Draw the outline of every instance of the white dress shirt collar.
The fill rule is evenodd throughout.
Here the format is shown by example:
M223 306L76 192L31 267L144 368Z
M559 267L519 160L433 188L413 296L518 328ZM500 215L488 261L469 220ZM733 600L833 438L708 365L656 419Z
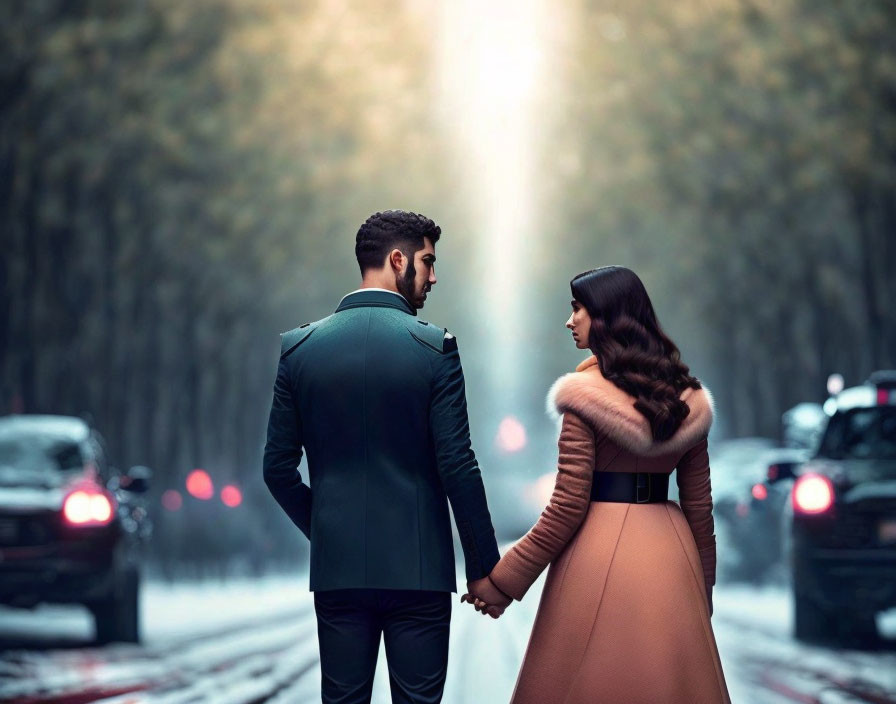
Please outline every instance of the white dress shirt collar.
M387 289L375 287L366 287L364 288L360 288L345 295L342 299L343 300L350 295L360 292L365 291L381 291L391 293L399 297L406 302L406 299L400 294L398 292Z

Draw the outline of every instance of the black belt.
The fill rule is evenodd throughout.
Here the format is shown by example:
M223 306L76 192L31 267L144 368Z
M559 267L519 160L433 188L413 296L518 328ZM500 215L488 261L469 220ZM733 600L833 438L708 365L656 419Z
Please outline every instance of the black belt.
M632 472L594 471L591 492L591 501L627 502L632 503L656 503L668 500L669 473Z

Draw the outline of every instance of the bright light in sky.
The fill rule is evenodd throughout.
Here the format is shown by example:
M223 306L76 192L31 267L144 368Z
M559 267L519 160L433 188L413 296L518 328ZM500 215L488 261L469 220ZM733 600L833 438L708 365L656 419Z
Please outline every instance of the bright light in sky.
M541 89L557 80L547 62L548 48L558 12L556 5L548 5L546 0L491 0L485 3L471 0L455 0L441 4L443 36L440 67L443 119L458 142L476 225L476 270L472 272L482 290L481 307L493 350L492 378L497 389L515 388L521 383L519 366L506 355L518 345L525 329L527 265L531 257L527 244L538 231L536 158L540 149L540 136L546 133Z

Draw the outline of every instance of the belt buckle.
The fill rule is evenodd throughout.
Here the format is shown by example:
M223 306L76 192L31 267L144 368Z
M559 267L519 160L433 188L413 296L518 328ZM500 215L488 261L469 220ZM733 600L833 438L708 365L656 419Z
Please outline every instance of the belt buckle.
M637 473L636 478L636 503L648 503L651 497L651 487L652 489L651 473ZM642 489L646 489L647 493L646 497L642 499ZM643 476L647 480L643 487L641 480Z

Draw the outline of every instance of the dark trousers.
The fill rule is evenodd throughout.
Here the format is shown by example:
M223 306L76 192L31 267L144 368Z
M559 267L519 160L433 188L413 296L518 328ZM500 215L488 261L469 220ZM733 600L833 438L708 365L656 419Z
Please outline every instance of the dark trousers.
M322 678L322 700L324 704L353 704L370 702L381 633L384 637L393 704L437 704L441 701L447 670L451 604L451 592L381 589L341 589L314 592L314 601L317 618Z

